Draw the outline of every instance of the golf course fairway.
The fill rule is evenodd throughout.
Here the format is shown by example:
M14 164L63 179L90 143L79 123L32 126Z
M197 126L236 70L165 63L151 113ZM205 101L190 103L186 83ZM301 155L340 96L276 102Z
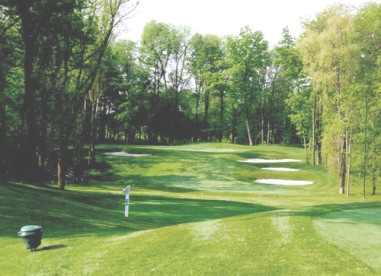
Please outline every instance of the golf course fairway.
M89 172L84 184L67 183L64 191L57 190L55 183L49 182L32 184L15 181L1 182L0 187L0 275L379 275L381 268L381 195L372 196L370 182L366 188L366 199L363 198L362 180L353 177L350 196L340 195L338 177L329 174L323 166L311 166L302 162L285 162L280 165L288 170L273 170L274 164L268 161L262 163L236 162L240 160L260 159L267 160L304 160L304 152L302 148L277 146L244 146L219 143L204 143L178 146L139 146L103 145L97 147L97 164ZM16 233L25 225L40 225L44 229L41 244L34 253L24 248L23 241ZM256 179L280 179L284 181L311 181L310 185L269 185L256 183ZM128 218L124 215L125 199L122 191L127 185L131 186Z

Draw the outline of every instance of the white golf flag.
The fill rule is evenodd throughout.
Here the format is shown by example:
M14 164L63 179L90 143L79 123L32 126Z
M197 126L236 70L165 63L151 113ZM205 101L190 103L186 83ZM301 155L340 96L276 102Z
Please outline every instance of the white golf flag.
M129 197L130 189L130 185L127 186L127 187L123 189L123 193L125 194L125 217L128 217L129 207Z

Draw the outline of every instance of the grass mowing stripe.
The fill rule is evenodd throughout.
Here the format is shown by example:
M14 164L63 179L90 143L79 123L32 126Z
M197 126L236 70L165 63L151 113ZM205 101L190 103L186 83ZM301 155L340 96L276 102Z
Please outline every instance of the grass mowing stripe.
M380 218L381 208L363 208L359 209L345 210L327 214L322 217L315 219L314 224L317 230L322 237L330 243L351 254L373 268L376 271L381 271L381 220ZM336 235L332 235L332 233L337 233Z

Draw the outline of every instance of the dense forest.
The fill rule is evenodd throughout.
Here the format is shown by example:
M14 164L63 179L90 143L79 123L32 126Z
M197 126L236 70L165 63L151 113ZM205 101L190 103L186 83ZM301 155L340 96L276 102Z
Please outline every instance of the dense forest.
M271 49L261 32L243 26L238 36L220 37L213 35L193 34L189 28L153 21L146 25L139 43L116 39L115 30L120 23L129 24L127 19L138 3L127 0L36 0L30 1L0 0L0 179L17 178L33 182L50 179L56 176L59 189L65 189L65 178L72 177L73 181L80 181L86 169L94 165L96 144L105 143L179 144L201 142L226 142L246 144L281 144L304 145L306 162L312 165L326 165L331 172L340 176L339 193L349 192L351 174L371 184L375 193L376 182L380 179L381 113L380 89L381 83L381 4L370 3L356 10L339 4L328 7L311 20L303 23L304 31L299 38L292 38L287 28L283 29L283 39Z

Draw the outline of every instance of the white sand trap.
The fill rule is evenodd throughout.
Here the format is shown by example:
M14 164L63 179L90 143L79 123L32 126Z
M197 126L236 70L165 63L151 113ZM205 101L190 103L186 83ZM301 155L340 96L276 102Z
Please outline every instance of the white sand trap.
M310 185L314 183L311 181L294 180L290 180L272 179L259 179L255 181L256 183L265 184L280 185L295 186Z
M252 158L248 158L250 159L242 160L237 160L238 162L251 163L280 163L295 162L299 162L302 160L290 159L270 159Z
M125 152L106 152L102 154L107 155L117 156L128 157L138 157L147 156L151 156L151 154L132 154Z
M274 171L289 172L299 171L299 169L288 168L278 167L269 167L267 168L260 168L263 170Z

